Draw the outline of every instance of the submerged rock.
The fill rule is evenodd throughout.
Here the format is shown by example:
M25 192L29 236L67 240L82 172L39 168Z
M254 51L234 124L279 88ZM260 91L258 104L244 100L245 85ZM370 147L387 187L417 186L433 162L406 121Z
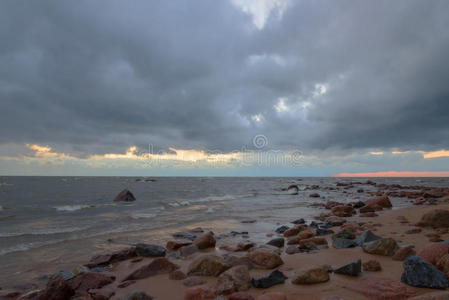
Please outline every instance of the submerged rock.
M268 288L274 285L281 284L285 282L285 277L283 273L278 270L275 270L271 272L262 277L256 278L252 278L251 282L254 287L259 288Z
M327 270L323 268L319 267L320 268L314 268L302 271L299 272L295 274L292 280L293 285L294 284L312 284L325 282L329 281L329 274Z
M397 250L398 246L395 240L391 238L381 238L381 239L366 243L362 245L363 250L368 253L386 256L390 256L394 255L395 251Z
M440 271L434 266L430 263L424 259L418 256L409 256L403 263L404 271L401 277L401 281L409 285L417 287L431 288L438 289L444 289L449 287L449 283L448 279L444 273Z
M138 256L149 257L164 257L166 253L166 249L164 247L157 245L153 245L140 243L135 246L136 248L136 253Z
M361 261L360 259L355 262L351 263L334 270L334 273L338 274L354 276L358 276L361 272Z
M131 202L136 200L136 199L132 193L132 192L127 189L124 189L115 197L114 202Z

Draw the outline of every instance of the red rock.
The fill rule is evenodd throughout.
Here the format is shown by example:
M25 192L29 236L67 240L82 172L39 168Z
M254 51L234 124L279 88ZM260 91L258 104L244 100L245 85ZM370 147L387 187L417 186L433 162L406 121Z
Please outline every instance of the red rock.
M302 238L295 236L297 237L292 237L287 240L287 245L294 245L298 244L301 239Z
M363 264L363 269L364 271L368 271L373 272L380 271L382 270L381 266L379 262L375 260L370 260L364 263Z
M166 249L172 251L177 250L180 248L184 246L187 246L192 244L192 242L188 240L182 241L184 240L179 240L175 241L171 240L173 241L168 241L166 245Z
M238 292L231 294L228 298L228 300L254 300L254 297L247 293L243 292Z
M392 259L397 261L401 261L405 260L408 256L415 255L416 253L413 247L409 246L405 246L407 247L402 247L398 248L398 249L392 257Z
M65 280L58 276L49 282L46 288L42 291L37 294L35 299L55 300L66 299L70 299L75 293L74 289L68 284Z
M389 196L382 195L384 196L381 196L369 199L370 200L365 201L365 205L370 206L376 209L377 206L383 208L391 208L392 206L392 205L388 197Z
M325 238L317 237L313 237L315 238L304 239L299 241L299 245L305 245L309 243L312 243L316 245L327 245L328 243L326 239Z
M417 289L413 288L398 281L390 278L368 278L360 278L355 284L349 286L348 288L365 296L370 299L383 300L392 300L407 299L417 294Z
M364 213L373 212L375 211L373 207L365 205L366 206L361 207L359 210L360 213Z
M248 256L252 263L262 268L268 269L272 269L277 267L283 264L281 257L277 254L271 251L264 249L256 249L248 253Z
M449 227L449 211L442 209L435 209L423 215L420 221L417 225L419 226L437 228L445 228Z
M306 231L303 231L299 233L299 237L302 239L307 239L312 238L315 234L315 233L309 230L304 230Z
M379 215L374 212L369 212L367 213L363 213L358 216L363 217L376 217Z
M124 189L115 197L114 202L128 202L135 201L136 199L132 193L127 189Z
M68 281L68 283L73 290L80 291L87 291L91 289L99 289L115 281L115 276L107 275L102 273L86 272L88 273L83 273Z
M105 266L114 263L132 258L136 256L136 252L134 247L130 247L132 248L128 248L114 252L110 254L105 254L97 255L91 258L90 262L86 265L87 267L92 268L100 266Z
M184 300L214 300L217 295L216 294L215 290L205 285L201 285L199 286L190 287L190 288L186 290L184 298Z
M440 270L448 276L449 274L449 254L445 254L439 259L436 265L439 270Z
M166 258L155 258L151 263L147 264L136 270L129 275L121 281L133 280L137 280L153 276L160 274L164 274L169 273L179 268L179 266L171 262Z
M429 243L424 249L420 251L417 255L425 259L429 262L434 265L436 265L440 258L445 255L449 253L449 245L447 244L435 243Z
M254 300L287 300L287 297L285 293L279 292L269 292L267 293L259 296Z
M328 201L325 206L326 209L331 209L336 206L343 205L345 204L339 202L333 201Z
M300 232L300 228L296 227L292 227L294 228L291 228L287 230L283 233L284 237L289 237L297 235Z
M195 238L195 239L193 243L200 249L212 248L215 247L216 243L216 241L212 232L209 232Z
M331 210L333 214L339 217L350 217L352 216L354 212L354 208L352 206L346 205L339 205L341 206L336 206L331 209L333 210Z

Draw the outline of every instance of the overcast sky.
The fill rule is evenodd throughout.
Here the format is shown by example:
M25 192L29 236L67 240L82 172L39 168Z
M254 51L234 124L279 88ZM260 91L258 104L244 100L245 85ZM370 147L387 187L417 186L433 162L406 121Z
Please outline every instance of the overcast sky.
M99 174L128 175L328 175L340 172L412 171L449 171L449 0L308 1L280 0L110 1L46 1L5 0L0 2L0 174L68 175ZM287 159L280 162L241 164L242 153L270 152ZM210 152L221 154L225 164L211 166ZM142 163L149 151L157 154L151 158L163 160L164 164ZM195 160L182 157L180 150L195 150ZM301 152L301 159L291 158Z

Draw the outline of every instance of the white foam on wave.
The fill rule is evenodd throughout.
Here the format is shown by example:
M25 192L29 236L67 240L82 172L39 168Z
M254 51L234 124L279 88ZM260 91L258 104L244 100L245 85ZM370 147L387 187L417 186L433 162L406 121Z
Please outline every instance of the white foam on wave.
M35 230L27 232L3 232L5 233L0 232L0 238L10 237L14 237L28 235L48 235L66 233L71 233L85 230L89 227L72 227L70 228L58 228L39 230Z
M60 206L52 207L58 211L64 211L71 212L79 210L88 208L92 208L96 206L93 205L63 205L65 206Z
M137 213L130 216L130 217L134 219L142 219L153 218L157 216L157 214L151 213Z

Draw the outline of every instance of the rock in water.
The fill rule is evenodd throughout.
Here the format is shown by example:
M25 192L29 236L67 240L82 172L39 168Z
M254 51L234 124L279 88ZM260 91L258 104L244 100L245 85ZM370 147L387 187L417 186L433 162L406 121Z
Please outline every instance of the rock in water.
M122 191L115 197L114 202L131 202L136 200L136 199L132 193L132 192L127 189L125 189Z
M282 234L289 229L291 229L287 226L284 225L279 227L274 231L277 233Z
M150 296L144 292L142 291L133 291L127 295L122 299L127 300L152 300L153 298L154 297Z
M369 230L365 230L355 241L358 246L362 246L363 244L378 240L382 238L378 236L373 233Z
M334 270L334 273L338 274L354 276L358 276L361 272L361 261L360 259L355 262L351 263Z
M136 253L138 256L149 257L164 257L166 253L166 251L164 247L156 245L153 245L140 243L136 245Z
M398 246L395 240L391 238L384 238L363 244L362 248L366 252L372 254L382 255L386 256L390 256L394 255L395 251L397 250Z
M292 283L295 284L312 284L325 282L329 281L329 275L328 271L323 268L319 267L321 268L315 268L299 272L299 273L295 274L294 278L292 279Z
M254 287L259 288L268 288L274 285L284 283L285 279L285 277L283 273L278 270L275 270L271 272L262 277L256 278L252 278L251 282Z
M280 248L284 246L284 242L285 244L284 238L275 238L266 243L269 245L270 245Z
M437 268L423 258L416 256L409 256L403 263L404 271L401 277L401 281L409 285L417 287L431 288L438 289L444 289L449 287L449 282L445 274L437 269Z
M435 209L423 215L419 223L417 224L420 226L428 226L434 228L442 228L449 227L449 211L442 209Z

